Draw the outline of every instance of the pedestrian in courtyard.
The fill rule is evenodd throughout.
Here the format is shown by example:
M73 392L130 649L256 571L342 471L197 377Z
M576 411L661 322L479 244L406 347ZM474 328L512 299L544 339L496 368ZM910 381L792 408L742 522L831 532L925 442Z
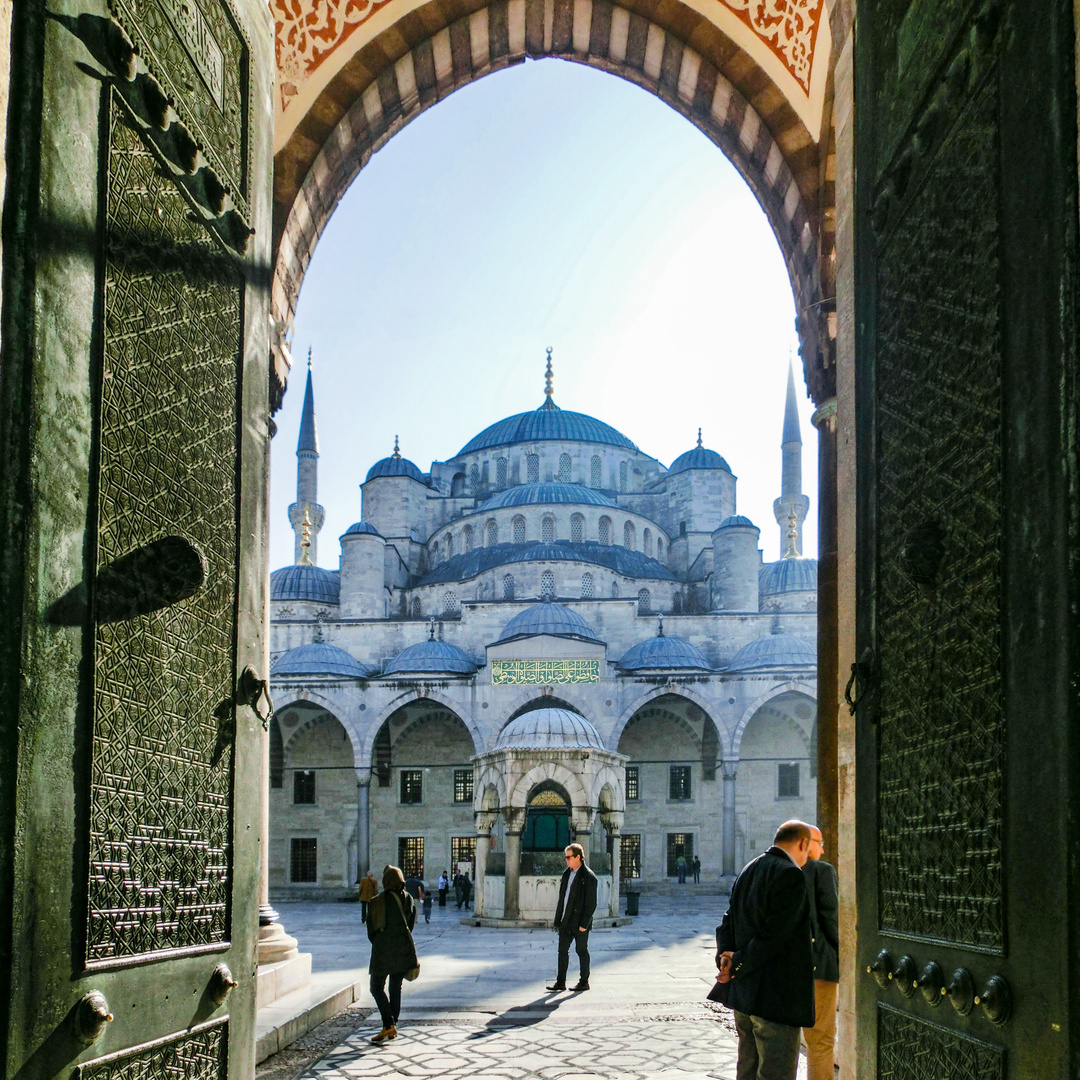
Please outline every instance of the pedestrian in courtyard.
M695 854L692 864L692 869L694 881L695 884L700 884L701 865L700 858Z
M738 1080L796 1080L801 1028L814 1026L815 1017L813 952L809 893L802 870L808 859L812 834L810 825L793 819L778 827L772 847L745 866L732 888L728 910L716 932L718 976L715 997L733 1009L739 1044L737 1072Z
M467 873L462 874L462 895L463 905L466 910L469 908L472 891L472 883L470 875Z
M678 883L682 884L686 884L687 866L687 861L683 850L681 847L677 850L676 867Z
M369 870L367 874L361 881L359 887L359 898L361 905L361 914L363 923L367 922L371 902L378 893L379 887L372 871Z
M553 927L559 934L557 977L554 984L547 986L548 991L558 992L566 990L566 977L568 968L570 943L574 942L579 961L579 981L572 989L575 993L589 990L590 958L588 947L588 937L597 903L597 877L585 863L583 846L574 842L565 848L566 869L561 878L559 896Z
M433 893L429 890L423 890L421 903L425 921L425 923L430 923L433 904Z
M440 875L438 881L439 907L446 907L447 892L449 887L449 879L446 869Z
M412 932L416 917L416 906L412 896L406 891L404 877L399 867L387 865L383 874L383 891L372 901L366 930L373 947L369 964L370 990L380 1012L382 1029L371 1041L378 1044L397 1036L396 1025L400 1011L402 982L407 977L415 978L419 968ZM389 996L385 990L389 978Z
M455 875L453 882L456 906L460 911L462 904L462 894L463 890L462 875L459 870Z
M422 898L424 890L422 880L415 871L405 881L405 889L417 904ZM421 869L418 873L423 873Z
M807 1048L807 1080L833 1080L834 1072L837 997L839 973L838 958L838 888L835 868L821 857L825 848L819 828L811 827L811 841L808 860L803 868L810 899L813 946L816 1021L813 1027L804 1027L803 1034Z

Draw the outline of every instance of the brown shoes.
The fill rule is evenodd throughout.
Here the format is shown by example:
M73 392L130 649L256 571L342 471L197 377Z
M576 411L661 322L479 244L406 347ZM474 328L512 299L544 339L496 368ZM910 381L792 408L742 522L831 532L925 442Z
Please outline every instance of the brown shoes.
M566 984L557 982L551 985L546 986L546 990L553 992L561 992L567 990Z
M588 991L590 987L588 982L579 981L576 985L571 988L572 992L577 992Z
M396 1026L392 1025L382 1029L378 1034L371 1038L371 1043L378 1045L397 1036Z

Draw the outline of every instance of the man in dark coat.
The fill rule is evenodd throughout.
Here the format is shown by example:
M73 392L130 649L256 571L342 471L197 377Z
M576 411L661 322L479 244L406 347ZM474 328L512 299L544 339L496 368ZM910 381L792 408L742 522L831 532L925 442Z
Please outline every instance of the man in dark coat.
M824 850L823 838L819 829L812 827L808 862L802 867L810 897L815 971L815 998L816 1022L813 1027L805 1027L803 1033L807 1047L807 1080L833 1080L834 1072L837 997L839 973L838 958L838 892L836 871L832 865L821 858Z
M737 1080L796 1080L801 1028L814 1026L815 1014L813 950L809 896L802 870L809 856L812 827L801 821L787 821L776 831L773 846L743 869L733 886L728 910L716 932L718 982L727 984L727 1003L733 1010L739 1042Z
M588 937L597 903L597 878L585 863L583 846L574 842L565 849L567 867L562 876L557 907L553 927L559 934L558 968L556 982L546 988L552 992L566 991L566 976L568 967L570 943L574 942L579 960L579 982L571 989L576 992L589 990L590 960L588 949Z

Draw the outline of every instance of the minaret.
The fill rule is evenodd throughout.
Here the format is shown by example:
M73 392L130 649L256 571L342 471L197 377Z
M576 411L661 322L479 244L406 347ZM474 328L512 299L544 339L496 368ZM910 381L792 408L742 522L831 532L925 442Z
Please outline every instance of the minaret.
M801 556L803 548L802 526L809 509L809 499L802 491L802 443L793 368L789 360L789 371L782 438L782 473L781 496L774 501L774 514L780 529L780 548L781 558Z
M318 504L317 480L318 446L313 397L313 389L311 369L311 351L309 347L307 377L297 449L298 464L296 502L288 508L289 519L295 534L294 560L296 564L317 564L317 538L325 519L324 508Z

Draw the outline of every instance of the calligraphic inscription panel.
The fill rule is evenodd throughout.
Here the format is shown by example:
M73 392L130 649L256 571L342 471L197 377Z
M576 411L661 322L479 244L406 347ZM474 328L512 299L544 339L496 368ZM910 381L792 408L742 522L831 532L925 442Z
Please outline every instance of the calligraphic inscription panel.
M1000 1047L980 1041L917 1018L908 1013L878 1004L878 1063L877 1080L941 1080L942 1076L954 1080L1004 1080L1004 1050Z
M227 1023L219 1023L177 1038L160 1041L97 1061L91 1061L79 1067L75 1075L78 1080L224 1080L227 1074Z
M119 559L168 535L183 537L201 556L206 577L194 596L144 615L113 621L96 621L90 807L87 961L98 962L225 941L230 876L232 700L235 662L239 354L242 330L242 284L233 263L188 216L188 207L174 185L160 175L155 159L123 121L121 105L114 98L110 109L103 281L103 345L99 411L100 451L97 479L97 575Z
M1002 857L1004 741L1000 586L1003 536L1002 417L1002 350L1000 320L998 155L995 87L992 79L963 109L895 227L883 240L879 268L877 406L879 449L877 650L881 675L878 776L879 919L882 930L993 950L1004 946Z
M543 685L595 683L600 679L600 662L596 660L499 660L491 662L492 685Z

